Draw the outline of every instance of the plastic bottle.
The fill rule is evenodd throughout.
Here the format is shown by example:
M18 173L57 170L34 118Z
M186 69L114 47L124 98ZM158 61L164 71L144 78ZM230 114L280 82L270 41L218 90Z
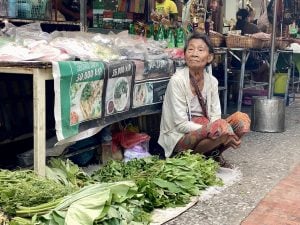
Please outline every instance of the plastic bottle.
M147 25L146 36L146 37L152 39L150 38L154 38L154 27L153 23L151 23Z
M162 25L160 25L158 29L157 38L158 42L159 41L166 39L164 37L164 29Z
M185 42L185 32L182 27L180 27L176 29L176 47L180 48L184 48Z
M135 28L133 23L129 24L129 29L128 34L133 35L135 34Z
M168 48L175 48L175 39L174 35L173 30L170 29L168 35Z

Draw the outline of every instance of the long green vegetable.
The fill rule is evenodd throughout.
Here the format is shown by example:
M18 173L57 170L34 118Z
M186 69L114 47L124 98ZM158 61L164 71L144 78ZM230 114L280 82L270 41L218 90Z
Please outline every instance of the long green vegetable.
M143 202L142 199L137 199L137 188L134 182L130 181L121 181L123 182L93 184L85 187L78 191L66 197L63 202L56 207L48 214L41 217L38 221L43 223L43 225L83 225L104 224L104 221L117 221L121 222L120 225L132 224L141 225L149 223L149 215L145 212L141 210Z
M21 206L24 207L31 207L57 200L70 193L74 192L74 188L65 186L54 181L41 177L37 175L32 171L16 171L0 170L0 208L6 213L12 216L16 214L16 210Z

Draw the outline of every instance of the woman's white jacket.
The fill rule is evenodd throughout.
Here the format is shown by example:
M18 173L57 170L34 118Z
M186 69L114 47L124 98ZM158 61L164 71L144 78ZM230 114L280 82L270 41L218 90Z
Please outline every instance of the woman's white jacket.
M177 143L185 134L195 130L199 129L203 126L191 121L191 111L190 104L193 94L191 90L189 74L189 68L185 67L176 71L176 72L170 79L165 95L163 104L161 121L160 126L160 134L158 142L163 148L165 152L165 156L169 158L173 151L173 150ZM218 81L211 73L211 68L209 72L205 68L204 75L204 80L207 92L206 98L207 104L207 112L210 122L214 121L221 118L221 111L218 90Z

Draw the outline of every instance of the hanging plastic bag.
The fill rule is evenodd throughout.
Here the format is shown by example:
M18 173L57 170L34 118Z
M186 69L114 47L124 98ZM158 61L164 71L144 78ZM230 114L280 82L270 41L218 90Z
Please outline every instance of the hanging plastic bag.
M263 0L261 3L261 11L260 16L257 21L258 28L262 31L264 32L268 30L268 28L270 25L270 23L268 17L267 7L267 3L266 1L268 0Z
M149 152L141 146L137 145L133 147L128 149L125 149L124 154L124 161L126 162L133 159L138 159L147 157L151 156Z
M150 140L150 136L145 133L138 133L125 130L118 132L113 134L112 140L113 142L113 152L115 147L116 148L118 147L116 146L121 146L125 149L131 148L139 144L144 142L148 142Z

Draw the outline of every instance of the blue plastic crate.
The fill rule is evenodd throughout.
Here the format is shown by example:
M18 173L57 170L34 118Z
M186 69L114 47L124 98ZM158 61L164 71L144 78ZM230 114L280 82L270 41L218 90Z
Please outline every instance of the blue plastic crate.
M16 6L17 16L18 18L27 19L36 19L45 20L50 19L51 13L51 1L49 0L16 0Z

